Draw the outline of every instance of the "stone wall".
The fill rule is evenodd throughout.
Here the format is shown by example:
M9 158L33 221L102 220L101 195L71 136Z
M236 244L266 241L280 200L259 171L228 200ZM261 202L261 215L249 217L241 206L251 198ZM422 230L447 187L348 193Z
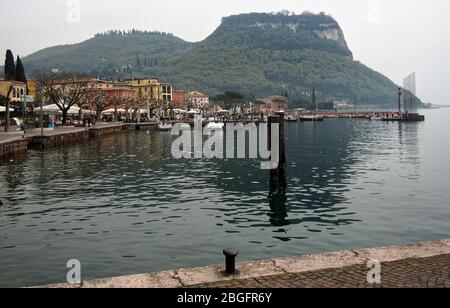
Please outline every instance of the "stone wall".
M17 153L26 153L28 148L28 139L26 138L20 138L22 139L18 139L6 142L0 143L0 159L5 158L12 156Z
M89 130L82 130L84 131L79 131L61 134L50 135L46 136L35 136L30 138L29 147L39 147L43 148L50 147L56 147L69 145L85 141L89 139Z
M112 126L101 128L90 128L89 131L89 137L92 138L96 138L110 134L121 132L123 129L122 125L118 125L116 126Z
M16 153L26 153L28 148L28 147L41 148L65 146L83 142L88 140L97 138L111 134L120 133L124 130L138 130L141 128L147 130L155 126L152 124L142 124L139 126L136 124L126 124L124 125L118 125L77 130L69 132L56 133L43 136L38 135L9 141L0 143L0 158L12 155Z

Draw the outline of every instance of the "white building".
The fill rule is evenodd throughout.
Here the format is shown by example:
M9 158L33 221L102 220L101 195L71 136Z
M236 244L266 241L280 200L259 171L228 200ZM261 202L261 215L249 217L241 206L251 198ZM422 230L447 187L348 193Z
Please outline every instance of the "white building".
M186 96L186 97L192 104L195 108L199 108L200 109L204 108L209 105L209 97L203 93L196 91L190 91Z

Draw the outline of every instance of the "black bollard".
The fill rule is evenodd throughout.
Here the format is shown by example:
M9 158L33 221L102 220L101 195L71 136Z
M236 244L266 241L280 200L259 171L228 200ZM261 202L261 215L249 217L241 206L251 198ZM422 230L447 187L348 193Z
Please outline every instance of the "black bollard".
M238 252L236 249L228 248L223 250L223 254L225 255L226 259L226 268L225 272L228 274L231 274L235 273L236 269L236 258L238 254Z

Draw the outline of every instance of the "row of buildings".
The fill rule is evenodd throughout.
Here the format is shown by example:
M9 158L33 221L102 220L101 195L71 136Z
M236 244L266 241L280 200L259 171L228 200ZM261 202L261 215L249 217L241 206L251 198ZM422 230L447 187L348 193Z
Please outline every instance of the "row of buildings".
M202 109L209 104L209 98L207 95L197 91L188 92L177 90L170 84L162 82L158 79L154 78L136 78L118 81L107 81L94 79L90 79L85 82L87 88L101 91L105 96L110 97L116 96L124 100L139 99L150 102L173 103L174 107L184 108L186 107ZM28 80L26 84L24 82L0 80L0 95L5 97L9 94L9 100L13 105L25 102L30 103L37 100L37 88L35 80Z
M122 102L140 100L142 108L148 107L151 103L159 107L169 105L165 103L170 103L170 108L174 109L189 110L196 109L201 111L209 109L210 105L210 98L204 93L197 91L184 91L176 89L169 83L165 83L156 78L137 78L115 81L108 81L89 78L81 81L86 88L93 89L99 91L104 97L111 98L111 108L113 105L113 98L118 98ZM11 88L9 100L13 109L20 108L26 103L32 103L39 100L37 96L37 83L33 80L28 80L27 84L21 82L0 80L0 95L6 96ZM286 97L278 96L273 96L268 98L245 104L245 106L234 106L236 113L272 114L277 111L288 109L288 101ZM63 84L69 83L72 81L59 81ZM95 108L93 103L90 108ZM227 109L225 105L220 107Z

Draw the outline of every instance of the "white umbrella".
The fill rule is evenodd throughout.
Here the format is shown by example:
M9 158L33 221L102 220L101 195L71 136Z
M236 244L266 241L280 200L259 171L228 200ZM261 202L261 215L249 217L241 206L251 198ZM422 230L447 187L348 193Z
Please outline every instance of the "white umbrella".
M61 111L59 107L55 104L50 104L52 105L47 105L42 107L43 112L47 112L52 113L60 112ZM34 108L34 112L39 113L40 111L40 107L36 107L38 108Z
M113 108L109 108L111 109L108 109L102 112L102 114L113 114L115 113L115 109ZM117 110L118 113L125 113L126 111L125 109L119 108Z
M47 105L42 107L43 112L48 113L59 113L61 114L62 112L59 107L55 104L50 104L52 105ZM68 111L67 114L71 115L75 115L79 114L80 110L80 108L76 106L72 106ZM89 114L92 112L91 111L83 109L82 108L82 113L85 114ZM35 113L39 113L40 111L40 107L37 107L33 109Z
M67 114L75 115L79 114L80 110L80 108L75 106L73 106L68 110Z
M0 112L6 112L6 107L0 106ZM14 112L14 109L13 108L9 108L10 113L11 112Z

